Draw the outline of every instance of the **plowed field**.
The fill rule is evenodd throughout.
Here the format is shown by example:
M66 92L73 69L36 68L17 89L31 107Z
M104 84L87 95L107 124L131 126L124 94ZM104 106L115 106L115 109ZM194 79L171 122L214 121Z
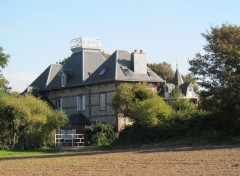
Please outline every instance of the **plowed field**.
M0 158L0 176L9 175L13 176L17 175L21 176L30 175L89 175L117 176L127 175L175 175L222 175L226 176L233 175L240 175L240 146L212 146L210 147L188 147L176 148L172 147L168 148L134 149L130 150L115 150L93 151L80 151L64 152L52 154L46 154L27 156L20 156Z

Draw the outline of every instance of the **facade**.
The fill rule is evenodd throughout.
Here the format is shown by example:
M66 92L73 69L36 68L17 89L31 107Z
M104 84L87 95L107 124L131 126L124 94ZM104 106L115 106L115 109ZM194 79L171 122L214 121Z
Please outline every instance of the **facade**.
M111 107L112 96L118 85L125 83L147 82L151 88L156 89L159 83L164 83L163 79L147 67L146 56L143 51L134 51L131 55L128 51L119 50L115 51L109 58L105 59L100 52L101 40L98 38L80 38L71 41L71 49L73 53L64 65L56 64L50 65L25 91L25 93L29 93L41 97L48 102L54 107L62 110L68 115L70 123L67 125L65 129L74 130L78 133L82 133L85 125L90 123L94 123L97 121L114 125L118 131L122 129L127 122L127 119L123 117Z
M182 98L195 99L197 100L198 99L198 95L194 92L193 85L192 83L184 83L181 75L177 67L173 80L172 79L172 83L166 83L165 81L164 87L163 85L164 89L163 98L166 99L166 100L171 98L170 95L173 90L177 87L179 87L181 90L182 94Z

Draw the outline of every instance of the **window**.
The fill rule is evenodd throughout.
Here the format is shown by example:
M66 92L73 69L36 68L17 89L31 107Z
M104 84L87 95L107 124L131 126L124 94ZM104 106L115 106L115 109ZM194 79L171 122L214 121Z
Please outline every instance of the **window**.
M77 111L84 111L85 109L85 95L80 95L82 96L77 96Z
M62 98L57 98L56 101L56 108L62 110Z
M169 92L168 87L165 87L165 91L168 92L168 90Z
M153 73L149 70L147 70L148 77L149 76L153 76Z
M67 80L67 76L64 74L62 74L61 79L62 87L65 87Z
M192 91L192 87L190 85L189 90L190 91Z
M125 76L131 76L131 73L129 69L125 66L121 66L122 71L124 72Z
M100 94L100 111L105 111L106 109L106 94Z
M104 70L103 68L99 74L99 76L102 76L106 73L107 69L108 68L104 68Z

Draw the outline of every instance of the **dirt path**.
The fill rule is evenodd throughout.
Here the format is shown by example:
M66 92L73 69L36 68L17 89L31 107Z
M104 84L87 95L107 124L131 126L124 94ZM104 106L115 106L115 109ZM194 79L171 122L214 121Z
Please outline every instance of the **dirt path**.
M218 146L216 147L204 147L182 148L167 148L141 149L118 151L107 151L79 152L62 153L47 155L43 155L19 157L9 157L0 159L0 176L9 175L25 175L94 175L112 175L116 176L121 175L187 175L240 175L240 146Z

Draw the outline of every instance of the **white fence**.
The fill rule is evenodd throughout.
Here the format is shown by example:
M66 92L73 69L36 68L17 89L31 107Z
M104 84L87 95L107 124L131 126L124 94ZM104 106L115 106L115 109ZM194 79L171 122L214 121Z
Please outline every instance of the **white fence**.
M86 140L85 136L87 135L84 134L55 134L55 147L84 147Z

